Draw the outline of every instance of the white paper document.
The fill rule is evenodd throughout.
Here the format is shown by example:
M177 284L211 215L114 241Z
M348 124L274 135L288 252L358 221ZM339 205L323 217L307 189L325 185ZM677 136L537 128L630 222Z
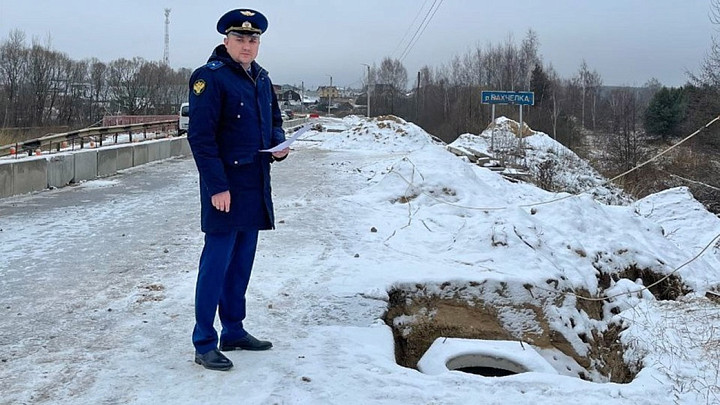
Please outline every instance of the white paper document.
M309 130L312 124L306 124L297 131L289 138L280 144L279 144L274 147L268 149L260 150L260 152L275 152L280 151L290 146L294 141L298 139L300 135Z

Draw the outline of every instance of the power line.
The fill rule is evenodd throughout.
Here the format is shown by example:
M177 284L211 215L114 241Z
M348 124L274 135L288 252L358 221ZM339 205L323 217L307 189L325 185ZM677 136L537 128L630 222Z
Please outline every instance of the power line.
M688 182L706 187L716 191L720 191L720 188L698 181L694 180L674 174L666 170L662 171L672 177L678 178L687 182Z
M412 49L422 35L436 13L442 4L444 0L439 0L438 4L438 0L434 0L433 4L430 9L426 15L426 17L418 28L418 29L401 56L400 61L402 62ZM433 11L433 9L433 8L437 2L437 7ZM432 14L429 13L432 12Z
M403 51L400 55L400 59L401 61L411 47L411 45L415 39L430 15L438 0L433 0L433 3L428 10L420 24L418 26L410 40L408 42Z
M418 18L422 11L424 10L425 6L429 0L425 0L420 8L416 14L413 20L406 30L402 38L398 43L394 49L392 53L392 55L396 55L398 53L396 53L399 48L404 42L408 35Z

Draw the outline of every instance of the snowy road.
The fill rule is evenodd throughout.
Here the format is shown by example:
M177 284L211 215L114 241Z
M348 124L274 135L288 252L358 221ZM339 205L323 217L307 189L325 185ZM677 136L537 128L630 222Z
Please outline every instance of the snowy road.
M157 304L174 293L167 287L184 283L192 278L192 260L201 240L189 219L196 215L196 182L191 161L186 159L145 166L108 179L89 182L73 187L3 200L0 204L2 291L0 303L2 309L0 343L3 347L0 386L12 403L30 403L75 397L96 383L98 373L111 367L116 355L134 351L133 340L162 335L174 340L181 336L183 326L175 326L181 314L191 309L191 296L175 302L183 307L168 308L166 313L154 314Z
M74 402L126 403L135 401L149 403L168 397L162 385L195 384L191 403L216 396L217 387L205 386L201 380L220 378L192 364L191 334L195 270L203 240L198 223L197 177L192 159L176 159L129 170L111 178L84 183L78 186L0 201L0 311L0 360L0 403ZM258 336L274 339L275 349L269 353L230 353L239 371L229 398L246 388L262 403L279 385L263 376L263 369L287 368L288 377L303 354L291 345L304 337L309 326L334 324L367 326L383 313L386 302L354 296L330 296L322 284L332 277L334 266L318 266L328 252L340 245L352 260L352 241L332 236L330 224L342 225L343 220L312 201L338 192L327 171L347 170L337 155L332 164L311 164L328 152L310 149L273 167L278 230L262 233L256 268L250 288L248 327ZM248 373L241 371L251 365L256 369ZM235 380L225 374L222 381ZM308 268L318 271L308 275Z

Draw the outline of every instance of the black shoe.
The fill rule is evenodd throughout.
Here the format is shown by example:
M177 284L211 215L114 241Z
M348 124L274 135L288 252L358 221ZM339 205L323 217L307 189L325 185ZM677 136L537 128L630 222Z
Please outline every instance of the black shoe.
M202 354L195 353L195 363L199 364L206 368L206 369L222 371L228 370L233 367L233 363L225 356L216 349L214 349L209 352Z
M245 337L235 341L226 342L220 341L220 350L223 351L244 350L259 351L267 350L273 347L272 342L259 340L254 337L248 333Z

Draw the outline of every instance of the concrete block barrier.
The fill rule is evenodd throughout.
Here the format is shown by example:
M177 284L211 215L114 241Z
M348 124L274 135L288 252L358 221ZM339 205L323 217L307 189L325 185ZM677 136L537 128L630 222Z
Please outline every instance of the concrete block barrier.
M97 151L97 177L105 177L113 175L117 173L117 166L118 148L108 148L106 149L101 149Z
M187 138L183 138L180 140L181 144L181 150L182 154L180 155L185 156L192 157L192 151L188 141Z
M74 154L58 154L56 155L52 155L47 161L47 188L56 188L63 187L71 183L74 177Z
M133 147L133 166L137 166L145 164L149 162L148 157L148 144L134 144Z
M160 160L160 144L156 142L146 142L147 146L148 162L153 162L159 160Z
M0 198L8 197L13 195L13 173L12 162L4 162L0 164Z
M48 188L56 188L65 186L71 183L95 179L99 177L113 176L118 171L145 164L149 162L181 156L191 156L191 150L186 137L157 140L141 143L120 145L96 149L86 149L40 157L31 157L0 162L0 198L42 190Z
M309 119L307 118L297 118L295 119L283 121L283 123L282 127L285 129L292 128L297 126L302 125L309 121Z
M34 159L19 160L12 163L13 171L13 194L23 194L46 189L48 184L47 170L48 162L44 157L32 158Z
M181 156L191 156L191 152L189 144L186 137L180 138L173 138L170 142L170 157Z
M77 183L78 182L87 180L91 180L97 177L97 150L82 150L84 151L79 151L74 154L75 162L73 182Z
M166 159L170 158L172 156L171 153L171 141L170 139L166 139L162 141L159 141L158 143L160 147L159 152L159 160Z
M166 159L170 157L170 144L169 140L164 140L160 141L153 141L147 142L148 152L148 161L151 162Z
M117 170L122 170L127 169L133 167L133 145L124 145L124 146L116 148L117 152Z

